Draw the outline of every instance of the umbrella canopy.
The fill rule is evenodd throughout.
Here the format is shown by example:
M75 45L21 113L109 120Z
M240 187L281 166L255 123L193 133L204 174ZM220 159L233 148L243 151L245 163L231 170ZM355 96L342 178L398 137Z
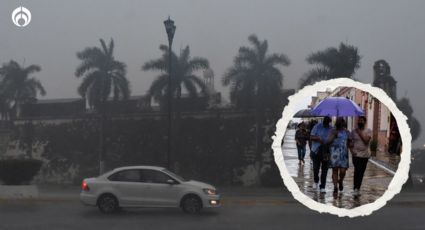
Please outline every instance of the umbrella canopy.
M350 116L361 116L365 114L363 110L356 104L351 100L343 97L328 97L319 103L311 112L313 115L328 116L335 116L339 117Z
M302 109L295 113L294 117L297 118L312 117L318 117L320 116L314 115L311 113L311 109Z

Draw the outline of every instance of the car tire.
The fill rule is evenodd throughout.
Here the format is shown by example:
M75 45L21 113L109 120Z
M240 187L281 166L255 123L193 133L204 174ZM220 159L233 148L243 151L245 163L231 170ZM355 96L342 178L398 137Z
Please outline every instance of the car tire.
M103 194L98 200L97 205L99 209L102 213L109 214L116 212L119 208L119 204L117 198L114 196L110 194Z
M200 213L200 212L202 208L202 202L200 198L198 196L194 195L190 195L183 198L181 203L181 207L184 212L190 214L195 214Z

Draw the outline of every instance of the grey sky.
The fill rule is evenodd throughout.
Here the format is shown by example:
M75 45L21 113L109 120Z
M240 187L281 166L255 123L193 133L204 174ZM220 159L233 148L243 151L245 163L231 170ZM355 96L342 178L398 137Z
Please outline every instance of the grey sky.
M372 68L374 61L382 58L388 61L391 67L392 74L398 82L398 95L403 97L407 93L415 109L415 116L420 120L424 130L420 139L414 144L422 146L425 142L425 110L423 101L425 81L425 31L422 26L425 21L425 1L418 0L402 1L397 0L365 1L352 1L330 0L326 1L240 0L225 1L181 0L130 1L94 0L51 1L45 0L2 0L0 4L0 63L13 59L21 63L42 65L43 71L37 75L47 90L47 98L77 97L76 89L80 81L74 77L74 70L78 63L75 53L88 46L99 45L98 39L114 37L116 45L116 58L125 62L128 67L128 77L132 84L132 94L144 94L157 73L139 71L144 61L161 56L157 46L166 43L166 35L162 22L169 14L176 22L177 28L173 47L175 52L189 43L193 56L200 56L208 58L216 76L215 86L227 96L227 90L222 89L220 79L226 69L230 66L239 46L248 44L247 37L254 32L262 39L268 39L270 51L286 53L293 62L290 66L282 69L285 76L285 88L295 88L300 78L310 67L305 61L305 57L312 52L331 46L336 46L342 41L357 46L362 56L362 65L355 77L364 82L372 82ZM32 12L33 18L31 24L25 28L18 28L11 23L10 14L20 4L24 5Z

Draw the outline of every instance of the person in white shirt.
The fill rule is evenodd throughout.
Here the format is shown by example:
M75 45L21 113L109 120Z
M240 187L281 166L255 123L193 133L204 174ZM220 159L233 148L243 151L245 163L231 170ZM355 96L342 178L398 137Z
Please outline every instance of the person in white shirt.
M351 138L352 140L350 148L352 155L352 160L354 167L354 181L353 179L354 185L353 187L354 191L354 195L356 196L360 195L360 189L368 161L369 157L370 159L369 143L371 139L372 131L366 127L366 117L360 116L357 123L357 128L351 131Z

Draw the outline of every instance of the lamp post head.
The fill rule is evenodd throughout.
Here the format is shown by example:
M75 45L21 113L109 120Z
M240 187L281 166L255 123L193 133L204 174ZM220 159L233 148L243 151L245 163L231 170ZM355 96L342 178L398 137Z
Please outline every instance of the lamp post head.
M176 28L175 24L174 26L174 21L169 18L171 17L168 17L168 19L164 21L164 25L166 30L166 32L168 36L169 43L171 44L173 39Z

